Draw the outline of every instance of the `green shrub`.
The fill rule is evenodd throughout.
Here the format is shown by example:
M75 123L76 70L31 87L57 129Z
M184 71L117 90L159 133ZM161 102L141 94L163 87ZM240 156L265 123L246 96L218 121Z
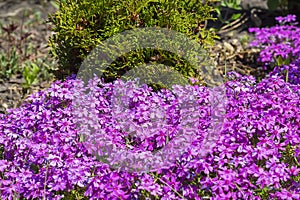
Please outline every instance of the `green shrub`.
M208 4L211 2L204 2L197 0L92 0L65 0L59 2L59 10L55 13L49 16L49 22L54 25L53 28L54 33L49 42L51 48L50 52L58 61L59 69L56 73L57 78L61 79L73 73L77 73L81 64L90 52L103 41L113 36L126 30L143 27L156 27L167 28L184 34L200 43L205 49L213 44L216 36L212 30L206 30L205 25L208 20L213 20L212 13L215 9ZM147 48L133 51L121 56L108 67L103 76L105 80L110 81L120 77L135 66L141 65L145 63L154 62L167 65L177 70L186 77L198 77L197 70L183 58L170 52L154 49Z
M269 9L273 11L277 9L281 11L283 15L292 14L298 14L300 7L300 0L267 0L267 5Z

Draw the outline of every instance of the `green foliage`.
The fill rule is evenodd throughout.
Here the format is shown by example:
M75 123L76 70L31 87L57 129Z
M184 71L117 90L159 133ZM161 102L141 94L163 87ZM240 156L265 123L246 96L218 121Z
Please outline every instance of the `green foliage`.
M267 3L268 8L273 11L278 9L284 13L282 14L286 14L291 13L291 11L298 8L299 9L300 4L300 0L268 0Z
M241 0L222 0L221 2L221 6L227 7L230 8L237 10L240 10L241 8L240 3L241 5Z
M23 77L24 77L26 82L23 85L24 88L29 88L32 84L36 84L38 81L37 76L38 78L38 74L40 71L39 67L34 63L32 62L24 66L23 73Z
M225 24L229 24L231 22L240 18L241 17L241 13L237 13L229 14L229 10L228 9L236 10L240 10L242 9L241 4L241 0L221 0L218 5L215 6L215 8L218 18L221 22ZM226 8L225 14L222 14L222 8Z
M288 144L285 149L282 153L282 157L281 159L285 162L289 164L291 166L296 165L298 164L296 159L295 152L296 147L289 144Z
M266 186L264 188L260 188L256 190L255 189L255 193L262 199L265 200L269 199L269 193L270 189Z
M18 64L20 59L15 48L12 48L10 52L2 53L1 51L0 56L0 78L3 77L9 78L19 70Z
M50 52L58 61L59 69L56 73L57 78L63 78L73 73L77 73L80 66L83 61L91 51L105 40L119 33L136 28L151 27L156 27L167 28L185 34L190 38L198 42L205 48L213 44L215 36L214 32L205 28L206 21L214 19L211 14L215 10L208 3L196 0L141 0L143 1L129 0L125 1L121 0L65 0L65 3L57 2L59 6L59 11L49 16L49 22L53 24L53 30L55 34L50 38L49 43L51 48ZM133 51L121 56L113 63L109 67L104 74L105 80L110 81L120 77L134 67L147 63L153 62L169 66L178 71L185 76L190 77L197 77L197 71L185 60L179 56L166 51L150 49L146 48Z
M85 193L86 188L83 188L78 187L74 188L74 190L68 191L59 191L55 193L58 195L64 195L64 200L87 200L88 198L84 196L84 191Z

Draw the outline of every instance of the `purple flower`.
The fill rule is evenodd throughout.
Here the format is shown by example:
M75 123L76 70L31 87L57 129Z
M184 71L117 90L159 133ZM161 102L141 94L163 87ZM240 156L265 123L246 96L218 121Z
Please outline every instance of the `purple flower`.
M278 197L282 199L293 200L299 199L300 197L299 193L291 192L285 189L282 189L279 193L279 191L275 193Z
M295 181L300 169L295 163L299 162L300 124L300 90L299 85L285 82L279 75L270 75L257 84L254 77L242 76L236 73L231 73L226 84L226 112L224 125L213 142L205 142L210 122L210 108L207 88L197 86L175 87L172 92L166 90L156 93L146 86L137 87L131 82L126 83L121 81L107 84L95 79L87 88L78 80L70 80L55 83L51 88L33 95L19 108L10 110L8 114L0 116L0 181L1 199L13 198L15 194L24 199L63 199L62 192L67 195L74 193L89 199L139 199L148 198L171 199L201 199L207 197L213 199L231 198L236 199L261 199L263 192L273 199L299 199L299 186ZM151 156L153 151L158 151L172 141L179 142L179 139L190 140L191 144L178 153L170 148L168 154L173 158L158 159L152 164L159 165L154 170L142 173L133 170L125 171L126 167L138 166L145 167L149 162L142 162L142 158L153 160ZM113 166L105 156L115 153L111 160L117 164ZM121 149L131 149L130 153L117 153ZM192 99L197 99L196 103L188 106ZM169 160L168 165L159 166ZM114 94L119 94L119 98L115 98ZM286 36L281 34L280 39ZM90 93L84 93L88 89ZM181 133L182 137L177 138Z
M279 23L287 23L296 21L296 15L290 15L292 14L288 15L285 17L280 16L275 18Z
M253 46L259 47L262 49L258 61L263 63L263 68L273 70L270 75L274 74L279 75L286 80L293 84L299 84L300 82L299 76L300 72L299 57L300 50L299 46L300 42L299 38L299 28L296 22L296 15L288 15L285 17L277 17L276 19L280 24L280 26L276 26L269 28L250 28L249 31L255 33L256 39L250 44Z

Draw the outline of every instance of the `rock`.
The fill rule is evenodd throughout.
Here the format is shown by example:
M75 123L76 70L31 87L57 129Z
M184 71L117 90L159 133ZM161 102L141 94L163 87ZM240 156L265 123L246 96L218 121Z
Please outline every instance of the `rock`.
M267 0L241 0L241 7L245 10L251 10L252 8L256 8L266 10L268 9L267 2Z
M7 86L5 85L0 85L0 93L2 93L8 90Z
M224 44L224 46L225 50L229 52L231 54L233 54L235 50L233 46L229 43L227 42L222 43Z
M235 39L231 39L230 42L232 45L236 47L240 45L240 43L238 39L234 38Z
M9 83L15 83L20 84L25 83L25 82L24 78L19 77L15 76L12 76L9 81Z
M2 106L3 107L6 109L9 107L6 103L3 103Z

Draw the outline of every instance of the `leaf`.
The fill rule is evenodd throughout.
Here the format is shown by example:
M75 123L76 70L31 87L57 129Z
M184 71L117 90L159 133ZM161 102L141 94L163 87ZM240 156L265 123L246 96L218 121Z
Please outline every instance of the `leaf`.
M58 3L54 1L50 1L51 5L56 9L59 10L60 7Z
M231 17L232 20L236 20L241 17L241 13L235 13L237 14L233 14Z
M33 66L32 70L34 75L37 75L38 71L39 73L39 68L35 63L31 63L32 68Z
M280 66L284 64L284 61L282 57L280 56L278 56L278 58L276 60L278 66Z
M227 1L221 1L221 6L224 7L229 7L229 2Z
M279 7L280 3L279 0L268 0L267 3L268 8L271 10L275 10Z

